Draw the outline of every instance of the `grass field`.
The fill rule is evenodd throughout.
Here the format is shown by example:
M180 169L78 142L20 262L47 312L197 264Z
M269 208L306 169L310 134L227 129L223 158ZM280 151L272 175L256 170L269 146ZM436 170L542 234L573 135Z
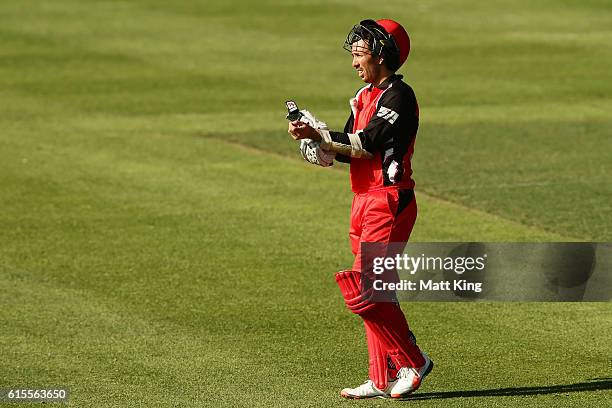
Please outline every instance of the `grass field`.
M411 402L343 401L337 391L367 378L367 353L360 321L345 309L332 275L352 262L347 234L351 196L346 168L317 169L302 162L286 132L283 101L293 98L338 129L348 114L347 100L360 84L341 45L351 25L365 17L392 17L407 25L414 47L403 73L418 95L422 119L414 161L420 215L412 237L417 241L612 241L612 5L606 1L386 2L371 8L345 1L273 2L4 0L0 6L0 387L64 385L71 389L70 407L304 407L409 405L423 407L604 407L612 401L612 308L609 303L411 303L402 305L418 338L436 362L436 368Z

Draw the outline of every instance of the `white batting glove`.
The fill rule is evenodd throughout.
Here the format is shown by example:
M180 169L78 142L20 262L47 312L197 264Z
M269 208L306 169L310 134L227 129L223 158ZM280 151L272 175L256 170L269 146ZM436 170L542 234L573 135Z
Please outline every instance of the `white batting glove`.
M300 151L303 158L310 163L324 167L332 166L336 153L324 151L320 146L320 142L313 141L312 139L300 139ZM310 112L306 110L299 110L302 114L301 121L317 129L329 130L327 124L319 120Z

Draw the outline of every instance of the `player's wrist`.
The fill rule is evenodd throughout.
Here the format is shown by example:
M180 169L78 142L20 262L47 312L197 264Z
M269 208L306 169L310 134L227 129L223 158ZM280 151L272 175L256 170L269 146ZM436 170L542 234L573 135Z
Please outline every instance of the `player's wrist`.
M309 138L316 142L320 142L322 139L321 130L312 128L311 135L307 138Z

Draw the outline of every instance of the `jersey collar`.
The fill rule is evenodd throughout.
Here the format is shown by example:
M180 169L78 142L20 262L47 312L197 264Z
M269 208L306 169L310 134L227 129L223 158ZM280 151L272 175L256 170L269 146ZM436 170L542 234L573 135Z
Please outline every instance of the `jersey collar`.
M389 77L378 86L375 86L371 83L369 89L372 90L376 88L383 90L388 88L391 84L391 83L395 81L400 80L404 77L403 76L398 74L393 74Z

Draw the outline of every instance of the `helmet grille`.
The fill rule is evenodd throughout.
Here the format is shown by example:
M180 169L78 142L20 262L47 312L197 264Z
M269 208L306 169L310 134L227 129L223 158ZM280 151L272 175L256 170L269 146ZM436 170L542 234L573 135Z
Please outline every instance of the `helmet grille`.
M347 37L344 43L343 48L349 52L353 52L353 44L362 40L367 44L367 48L363 47L358 48L360 52L369 53L376 56L383 56L392 64L387 66L394 71L397 69L395 61L399 59L399 50L392 36L387 33L383 27L378 24L373 20L363 20L352 28Z

